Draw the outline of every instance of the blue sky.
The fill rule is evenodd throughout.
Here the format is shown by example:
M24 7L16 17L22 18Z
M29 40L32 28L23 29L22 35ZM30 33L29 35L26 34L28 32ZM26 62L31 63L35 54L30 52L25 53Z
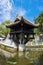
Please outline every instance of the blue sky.
M32 23L34 21L34 17L37 17L41 12L42 10L43 12L43 0L0 0L0 22L7 20L9 20L13 21L17 15L17 14L23 16L27 19L31 21Z

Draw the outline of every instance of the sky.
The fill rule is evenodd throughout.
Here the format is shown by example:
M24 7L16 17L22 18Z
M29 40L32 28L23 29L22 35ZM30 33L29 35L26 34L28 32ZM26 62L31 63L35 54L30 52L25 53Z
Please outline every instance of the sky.
M9 20L14 21L14 20L17 15L22 16L27 19L31 21L33 24L34 20L34 17L38 17L38 16L43 10L43 0L0 0L0 23L6 20Z

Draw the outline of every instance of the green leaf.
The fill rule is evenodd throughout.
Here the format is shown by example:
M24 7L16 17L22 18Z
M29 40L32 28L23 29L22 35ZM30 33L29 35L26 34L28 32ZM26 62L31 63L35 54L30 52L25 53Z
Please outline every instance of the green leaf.
M7 61L8 64L17 64L17 62Z

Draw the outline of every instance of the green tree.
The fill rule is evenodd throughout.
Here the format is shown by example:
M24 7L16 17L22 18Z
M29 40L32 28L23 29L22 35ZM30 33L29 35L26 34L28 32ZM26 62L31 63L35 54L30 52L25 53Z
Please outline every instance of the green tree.
M7 21L2 22L2 25L10 24L12 22L9 20L5 20Z
M9 28L5 28L7 27L4 25L9 24L12 22L8 20L9 21L5 21L1 23L0 27L0 31L3 31L1 32L0 33L1 34L7 35L9 33L10 29Z
M34 23L37 24L39 24L39 26L37 30L36 31L38 34L43 33L43 12L41 12L38 17L34 19Z
M0 36L2 34L2 30L3 30L1 23L0 25Z

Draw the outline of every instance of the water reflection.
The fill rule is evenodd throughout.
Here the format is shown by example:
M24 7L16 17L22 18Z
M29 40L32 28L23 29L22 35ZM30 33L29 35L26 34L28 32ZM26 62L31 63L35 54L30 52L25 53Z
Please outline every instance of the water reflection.
M43 52L42 54L43 51L33 51L21 52L15 52L13 53L0 49L0 65L43 65Z

